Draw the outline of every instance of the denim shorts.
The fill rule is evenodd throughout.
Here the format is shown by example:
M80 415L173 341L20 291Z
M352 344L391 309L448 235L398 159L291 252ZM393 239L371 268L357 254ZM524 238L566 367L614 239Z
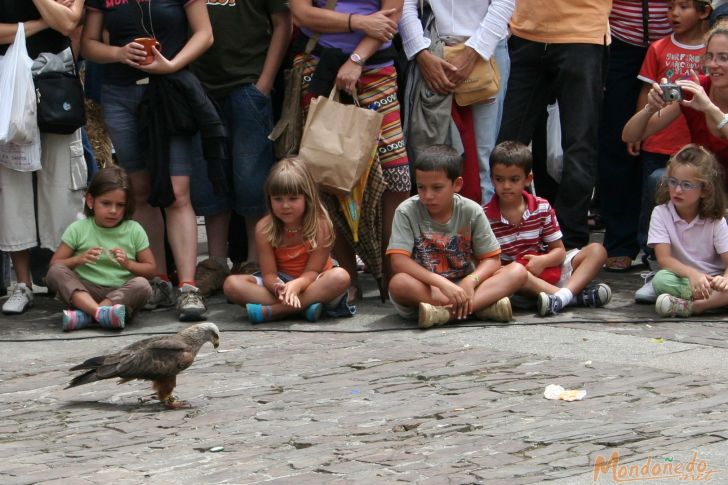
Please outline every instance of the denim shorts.
M104 84L101 89L101 103L104 121L111 139L119 165L129 172L139 171L148 167L143 155L139 142L138 126L139 106L147 85L137 85L123 86ZM188 136L171 136L170 141L170 175L179 176L189 176L192 172L193 156L194 152L192 138Z
M223 116L229 135L233 170L232 191L232 207L240 216L261 216L267 211L263 188L268 173L274 162L272 142L267 138L273 127L271 99L263 94L252 84L244 84L231 91L227 96L217 99L223 110ZM193 207L198 215L214 215L229 207L225 195L214 193L205 173L205 163L193 165L194 175L191 179L191 194Z

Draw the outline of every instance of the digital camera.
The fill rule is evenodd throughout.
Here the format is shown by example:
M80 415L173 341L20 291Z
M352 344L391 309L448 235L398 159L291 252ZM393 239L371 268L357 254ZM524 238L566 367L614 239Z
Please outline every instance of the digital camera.
M664 84L659 84L662 91L662 99L667 102L679 101L683 101L683 93L681 88L679 85L672 83L668 83Z

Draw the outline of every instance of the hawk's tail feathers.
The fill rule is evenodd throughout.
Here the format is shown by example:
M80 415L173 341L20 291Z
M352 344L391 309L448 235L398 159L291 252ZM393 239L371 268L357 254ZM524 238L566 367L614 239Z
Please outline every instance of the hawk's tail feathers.
M85 369L96 369L102 366L104 361L105 356L99 356L88 359L82 363L71 368L70 371Z
M95 369L92 369L72 379L66 388L66 389L97 381L99 380Z

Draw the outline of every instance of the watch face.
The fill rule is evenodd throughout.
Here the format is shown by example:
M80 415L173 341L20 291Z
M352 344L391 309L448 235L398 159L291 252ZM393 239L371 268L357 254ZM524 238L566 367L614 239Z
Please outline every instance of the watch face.
M350 58L353 62L357 64L361 64L362 62L361 58L358 54L354 53L353 52L350 56Z

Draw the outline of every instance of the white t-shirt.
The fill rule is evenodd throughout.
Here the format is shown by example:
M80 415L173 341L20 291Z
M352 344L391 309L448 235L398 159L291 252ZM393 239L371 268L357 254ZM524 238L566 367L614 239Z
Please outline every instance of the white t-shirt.
M676 211L671 201L655 207L652 213L648 237L648 246L653 248L658 244L671 244L671 254L682 263L690 266L710 275L724 274L725 268L720 255L728 251L728 226L724 218L716 220L708 220L697 217L689 223L682 219Z

